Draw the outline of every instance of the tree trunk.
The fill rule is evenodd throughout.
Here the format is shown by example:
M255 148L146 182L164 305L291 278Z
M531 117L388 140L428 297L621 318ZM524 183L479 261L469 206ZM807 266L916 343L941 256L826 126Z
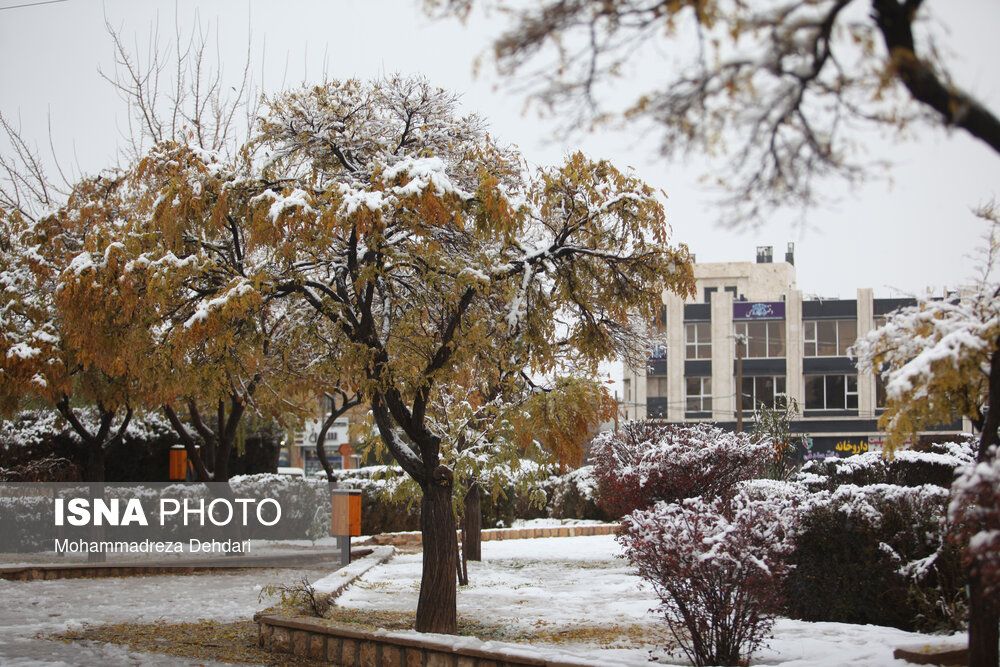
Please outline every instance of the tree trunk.
M973 562L968 570L969 606L969 667L1000 667L1000 603L989 599L985 594L982 581L977 569L977 563ZM1000 427L1000 337L994 342L994 351L992 355L987 398L987 404L977 459L980 463L989 462L991 457L1000 455L992 448L999 443L998 431Z
M432 479L424 486L421 504L421 517L420 521L423 546L423 558L422 577L416 617L416 631L454 635L457 631L456 606L457 537L455 516L451 504L452 484L450 480Z
M88 482L99 483L105 482L105 466L106 458L102 443L92 441L84 443L85 450L84 481Z
M1000 662L1000 617L984 594L982 583L977 573L970 573L969 578L969 667L997 667Z
M482 521L481 496L481 490L478 482L473 482L469 487L464 500L463 556L468 560L475 561L481 561Z
M327 433L340 413L335 411L327 417L322 426L317 438L315 450L325 473L329 483L335 482L332 466L329 461L325 448L325 441Z

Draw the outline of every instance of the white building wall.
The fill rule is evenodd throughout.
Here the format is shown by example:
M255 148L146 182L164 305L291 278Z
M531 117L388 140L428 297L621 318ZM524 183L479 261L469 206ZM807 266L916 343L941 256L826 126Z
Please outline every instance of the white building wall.
M864 373L858 372L858 391L859 415L863 418L870 418L875 415L876 405L876 383L875 374L868 372ZM873 290L869 288L860 288L857 292L857 334L859 339L874 329L874 307Z
M790 290L785 296L786 371L786 392L788 396L796 401L801 411L805 405L803 370L803 348L802 303L802 294L800 290Z
M675 422L683 421L685 400L684 365L686 354L686 346L684 320L684 303L681 297L672 293L664 294L664 304L666 309L667 343L667 420Z
M732 316L733 310L733 299L731 294L726 292L716 292L711 296L712 369L713 421L727 421L735 418L735 380L733 374L735 355L735 330Z

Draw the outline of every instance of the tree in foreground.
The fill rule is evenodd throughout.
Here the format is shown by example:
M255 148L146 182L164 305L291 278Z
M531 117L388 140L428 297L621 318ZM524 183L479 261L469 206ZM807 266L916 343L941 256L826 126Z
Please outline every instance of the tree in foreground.
M1000 418L1000 282L996 279L1000 266L1000 216L992 205L978 211L991 225L980 277L974 284L939 300L921 299L916 306L901 309L890 315L884 325L858 341L855 347L859 370L881 373L886 387L886 410L880 419L880 427L888 431L886 447L890 453L927 426L951 422L960 415L968 418L980 434L977 465L955 482L950 512L966 545L969 586L969 631L970 665L976 667L995 666L1000 658L1000 612L996 595L989 595L997 579L996 539L1000 509L1000 486L996 485Z
M686 247L670 247L660 201L653 190L605 162L571 155L563 166L527 173L515 151L490 140L479 117L457 115L457 98L418 79L395 78L371 83L343 81L291 92L271 101L260 127L259 146L268 159L256 182L256 227L270 229L269 246L274 249L272 293L300 297L333 325L329 353L338 355L346 377L356 377L387 449L421 488L421 527L424 549L422 582L417 613L417 631L455 632L456 523L452 505L454 471L441 462L442 439L429 425L429 411L438 392L464 376L479 355L501 360L517 359L527 371L547 372L571 350L569 360L584 368L626 352L639 358L643 339L633 320L653 321L663 288L688 293L693 281Z
M947 41L929 3L922 0L813 0L746 2L727 0L612 0L608 1L548 0L527 4L501 0L423 0L431 12L464 16L475 7L504 10L514 17L513 27L494 41L494 53L500 74L517 80L544 108L560 112L568 128L584 127L609 118L647 125L661 132L660 151L669 158L691 152L725 158L725 178L713 173L713 181L732 193L724 201L733 222L762 223L769 211L781 205L808 206L822 201L813 187L817 179L834 176L856 182L872 171L864 156L865 128L894 132L919 122L946 128L958 127L1000 154L1000 119L954 79L938 45ZM608 105L624 98L615 81L653 61L657 78L641 93L626 92L624 108ZM936 3L940 11L973 11L964 4Z

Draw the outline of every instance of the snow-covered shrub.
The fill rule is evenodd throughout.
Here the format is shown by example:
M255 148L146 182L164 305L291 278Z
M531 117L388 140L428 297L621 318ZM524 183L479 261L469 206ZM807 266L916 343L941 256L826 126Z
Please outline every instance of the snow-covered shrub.
M326 480L305 479L288 475L268 474L234 476L229 482L235 497L272 498L278 501L281 507L281 520L275 527L254 526L250 533L250 537L278 539L302 538L308 535L328 535L331 518L330 491Z
M709 497L728 495L738 482L757 476L772 453L769 441L753 439L750 435L733 433L709 424L698 424L682 426L663 425L652 422L628 422L619 431L601 433L594 441L591 452L598 486L599 501L612 516L622 516L660 500L675 500L702 495Z
M549 518L568 519L590 519L606 521L610 518L598 503L596 478L594 466L588 465L565 474L551 477L541 484L547 498L544 515Z
M8 468L0 468L0 482L67 482L78 481L82 479L82 472L81 467L66 458L48 454L42 458L29 460Z
M66 474L68 468L64 465L50 467L51 475L40 477L31 473L45 472L32 463L46 459L66 459L75 464L81 464L79 458L81 438L54 410L25 410L0 423L0 469L28 471L31 481L67 481L74 476ZM122 445L115 453L126 451L127 455L109 456L106 465L106 480L111 481L132 481L147 479L165 478L168 468L167 451L176 441L176 437L165 419L157 413L137 413L133 417L125 434ZM96 410L81 410L77 412L83 424L93 432L98 431Z
M964 585L956 549L948 542L945 513L949 491L934 485L912 487L884 484L866 486L848 485L811 494L801 508L800 520L791 561L795 567L786 580L787 615L806 620L885 625L911 630L957 629L965 618Z
M950 487L958 469L975 461L975 449L970 442L948 442L921 445L919 449L897 450L892 460L885 458L881 453L870 452L849 457L820 459L807 462L796 477L813 491L826 490L831 491L844 484L863 486L878 484L891 484L914 487L931 484L944 488Z
M52 549L53 539L58 536L54 522L54 512L51 497L30 496L0 497L0 527L4 532L3 543L9 547L13 546L15 552L28 553Z
M957 534L963 541L967 540L968 546L963 557L970 572L982 580L985 599L995 601L995 605L1000 606L1000 459L994 451L990 461L968 466L954 483L948 515L957 528Z
M738 492L728 498L688 498L675 503L661 501L646 510L637 510L623 519L619 540L625 548L625 556L643 578L650 582L661 601L660 608L677 643L667 648L680 648L695 665L742 665L762 643L773 624L773 612L780 606L780 581L787 570L786 559L791 549L796 515L790 504L755 497L752 493Z

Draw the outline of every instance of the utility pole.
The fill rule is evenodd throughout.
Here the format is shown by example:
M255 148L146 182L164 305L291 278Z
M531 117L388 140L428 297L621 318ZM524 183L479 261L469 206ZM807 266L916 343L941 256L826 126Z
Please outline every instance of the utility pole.
M743 334L736 334L736 432L741 434L743 430L742 385L742 364L745 351L745 340L746 336Z

